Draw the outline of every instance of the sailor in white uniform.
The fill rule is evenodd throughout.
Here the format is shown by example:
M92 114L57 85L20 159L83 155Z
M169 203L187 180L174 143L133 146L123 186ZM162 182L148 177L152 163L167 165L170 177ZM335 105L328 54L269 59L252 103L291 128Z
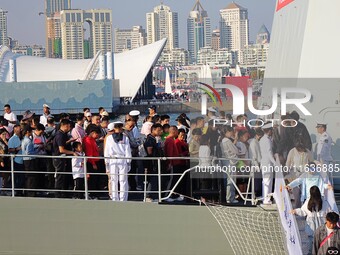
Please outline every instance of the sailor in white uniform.
M140 131L138 127L138 121L140 113L140 111L136 110L134 110L129 112L129 116L130 116L135 120L136 124L134 128L133 129L133 134L134 138L139 140L140 138Z
M114 133L108 136L106 140L104 151L104 157L109 157L112 159L105 159L105 162L110 175L109 180L110 178L111 192L110 196L113 201L127 201L128 197L128 176L126 175L130 170L130 165L131 159L114 159L114 157L124 157L128 158L131 157L131 150L129 140L127 136L123 132L123 123L119 121L114 123ZM119 197L118 194L118 180L120 189L119 192Z
M261 162L261 168L263 180L262 182L263 186L263 199L264 197L263 204L266 205L271 204L271 201L269 196L268 198L268 194L272 193L273 182L274 168L277 164L273 155L272 142L271 135L272 137L273 132L272 123L267 123L269 124L265 124L262 128L264 132L264 135L261 139L259 143L260 145L261 157L262 155Z
M323 164L329 165L333 160L331 153L332 139L330 135L326 132L327 126L327 124L323 122L319 122L316 127L317 131L320 135L317 146L317 160Z

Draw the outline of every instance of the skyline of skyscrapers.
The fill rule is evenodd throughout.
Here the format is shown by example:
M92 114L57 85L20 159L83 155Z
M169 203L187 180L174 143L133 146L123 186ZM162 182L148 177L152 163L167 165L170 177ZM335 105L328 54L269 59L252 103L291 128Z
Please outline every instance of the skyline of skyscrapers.
M203 7L200 0L195 0L192 10L189 10L187 20L187 47L179 48L179 42L178 13L171 11L170 7L163 4L163 2L153 8L153 12L146 13L146 25L145 29L140 25L132 26L132 29L125 29L115 28L115 34L113 34L112 27L112 15L110 10L92 10L88 11L74 10L71 7L71 0L44 0L45 4L46 30L46 56L56 58L88 58L93 57L100 49L105 52L110 51L120 52L133 49L157 41L167 36L168 42L164 50L169 54L175 50L181 51L187 50L189 54L189 63L198 63L197 56L200 49L204 48L204 51L226 49L236 56L236 61L241 63L244 54L240 52L249 45L249 29L248 10L234 2L229 3L226 8L220 10L220 29L215 29L211 32L211 22L207 12ZM254 41L264 43L270 41L270 35L268 29L263 25ZM71 15L61 21L61 11L66 15L67 12ZM1 34L5 33L7 29L1 29ZM250 51L248 48L244 52Z
M233 51L237 53L240 58L240 52L243 48L249 44L249 29L248 10L245 8L239 5L232 1L226 8L220 10L221 21L220 19L220 48L227 48L231 51Z
M197 62L197 54L199 50L203 47L211 46L211 28L210 19L208 16L207 11L205 11L199 0L197 0L192 10L189 14L187 21L188 50L190 55L190 62L193 63Z
M0 45L8 45L7 25L7 11L0 9Z
M153 11L146 14L146 20L147 40L147 44L155 42L164 38L168 38L168 40L165 48L168 50L171 50L175 48L179 48L179 40L178 17L178 12L172 12L170 8L162 3L155 7Z

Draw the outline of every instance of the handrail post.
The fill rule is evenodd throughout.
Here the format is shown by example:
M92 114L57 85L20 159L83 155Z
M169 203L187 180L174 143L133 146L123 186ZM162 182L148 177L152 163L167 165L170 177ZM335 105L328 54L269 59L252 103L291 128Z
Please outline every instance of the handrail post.
M15 187L14 183L15 185L14 174L14 155L11 155L10 159L11 163L11 181L12 193L12 197L15 197Z
M251 200L252 205L255 205L256 204L255 199L256 201L255 188L255 177L256 171L255 173L253 167L251 167L251 194L252 192L251 197L252 202ZM257 162L255 160L255 164L251 164L254 166L257 166ZM255 169L257 169L256 167Z
M85 156L84 159L84 180L85 196L85 200L88 200L89 196L88 195L88 187L87 172L87 163L86 165L87 160Z
M158 165L158 201L161 202L161 162L159 158L157 159Z

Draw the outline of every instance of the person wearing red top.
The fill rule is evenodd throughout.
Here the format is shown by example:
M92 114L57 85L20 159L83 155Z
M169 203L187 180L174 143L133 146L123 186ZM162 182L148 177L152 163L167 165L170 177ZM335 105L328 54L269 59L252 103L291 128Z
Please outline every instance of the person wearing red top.
M176 126L171 126L169 130L169 134L165 141L164 146L164 150L166 158L167 157L179 157L181 156L177 148L175 141L178 135L178 130ZM180 175L176 175L183 173L183 160L176 159L172 159L167 161L167 168L171 173L176 174L170 178L169 184L172 185L168 188L170 189L176 184L180 177ZM181 182L177 187L175 191L176 193L180 194L184 194L184 188L183 186L184 182ZM175 199L179 201L183 201L183 196L174 195L167 201L171 202Z
M178 134L178 130L176 126L171 126L169 130L169 134L165 140L164 145L164 152L166 157L178 157L180 156L175 143L175 139L177 138ZM167 171L176 166L180 165L180 160L176 159L171 159L167 161Z
M186 134L185 129L179 129L178 132L178 136L176 140L175 139L175 144L179 153L180 158L181 157L189 157L189 146L187 142L186 141ZM187 189L189 181L188 179L188 175L185 175L180 184L178 193L187 195L188 193L189 195L189 190ZM186 170L189 169L190 162L187 158L186 160L180 160L181 163L178 167L178 173L182 173ZM181 197L176 200L180 200L184 198L183 197Z
M94 124L90 124L87 128L87 134L88 135L83 138L83 144L85 155L91 157L99 157L99 149L95 139L99 139L100 131L99 127ZM91 173L98 173L98 167L97 163L99 162L99 159L95 158L91 158L87 160L87 171L90 175L90 177L88 182L89 190L98 190L100 189L99 184L100 175L91 175ZM91 195L98 198L100 194L94 193Z

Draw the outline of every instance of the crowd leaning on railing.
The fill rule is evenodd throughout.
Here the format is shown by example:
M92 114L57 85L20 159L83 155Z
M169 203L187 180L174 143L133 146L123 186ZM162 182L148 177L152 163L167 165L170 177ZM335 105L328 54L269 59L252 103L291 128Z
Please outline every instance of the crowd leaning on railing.
M186 114L180 114L176 119L177 125L170 125L170 116L156 114L157 109L156 105L149 106L149 114L144 120L142 126L138 126L140 113L137 109L126 114L124 123L119 121L110 123L109 113L101 106L97 114L91 113L89 108L85 108L71 122L69 113L60 113L57 120L51 113L50 108L47 104L43 104L43 115L37 116L28 109L19 121L7 103L4 107L4 115L0 122L0 149L1 195L12 195L15 190L15 196L71 198L110 199L114 201L126 201L136 193L145 191L143 201L156 201L160 198L159 185L165 190L174 192L163 194L167 202L184 201L193 197L216 201L216 194L208 191L217 190L221 187L225 192L223 198L219 192L219 201L231 204L239 203L247 192L250 174L254 176L253 188L255 195L267 205L272 203L273 179L278 168L283 171L291 198L293 209L291 213L303 216L307 219L306 231L310 239L315 238L314 243L319 242L323 244L313 248L339 247L340 238L337 226L333 224L339 217L330 213L331 209L325 197L325 191L332 188L332 177L327 170L340 168L333 160L331 153L332 138L327 132L327 124L320 122L315 126L319 135L314 159L312 144L309 132L303 123L299 122L299 114L294 111L281 117L283 125L258 119L255 124L250 126L246 114L234 117L230 114L209 106L206 116L201 116L190 120ZM212 166L224 169L217 180L211 170ZM188 169L195 169L195 174L180 176ZM329 240L326 246L322 240L325 234ZM337 238L328 237L334 232ZM326 222L327 229L320 230Z

